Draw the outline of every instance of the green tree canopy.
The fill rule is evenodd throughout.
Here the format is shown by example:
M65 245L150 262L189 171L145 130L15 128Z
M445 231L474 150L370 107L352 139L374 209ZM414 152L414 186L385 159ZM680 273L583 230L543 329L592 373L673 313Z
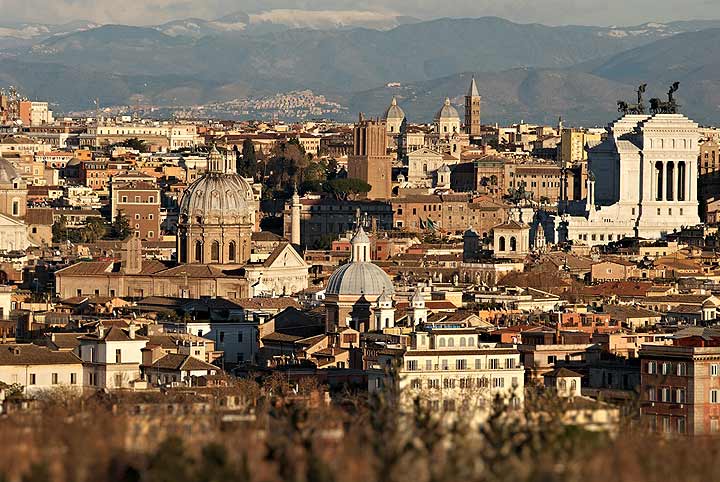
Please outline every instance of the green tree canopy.
M355 199L361 194L366 194L372 189L371 185L361 179L351 178L346 178L344 179L336 179L329 181L324 185L327 192L334 194L337 198L342 200Z
M111 236L116 239L124 239L128 237L133 231L127 218L121 211L115 218L111 226Z

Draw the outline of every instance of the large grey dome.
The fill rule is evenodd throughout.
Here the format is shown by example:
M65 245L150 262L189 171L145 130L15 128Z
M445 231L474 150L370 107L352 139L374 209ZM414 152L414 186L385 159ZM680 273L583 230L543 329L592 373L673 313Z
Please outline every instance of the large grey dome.
M399 106L395 97L393 97L390 107L386 110L385 119L388 120L398 120L402 121L405 117L405 114L402 108Z
M326 289L326 295L355 295L378 296L384 293L389 296L394 295L394 286L389 276L378 266L370 262L351 262L340 267L330 276Z
M459 115L457 110L452 105L449 98L446 98L443 106L437 113L435 117L436 121L444 119L459 119Z
M7 160L1 157L0 158L0 184L11 184L14 180L19 178L17 172L12 164Z
M216 172L209 172L190 185L185 192L180 203L180 222L215 224L249 224L253 222L255 209L254 204L254 195L251 185L237 174L227 174Z

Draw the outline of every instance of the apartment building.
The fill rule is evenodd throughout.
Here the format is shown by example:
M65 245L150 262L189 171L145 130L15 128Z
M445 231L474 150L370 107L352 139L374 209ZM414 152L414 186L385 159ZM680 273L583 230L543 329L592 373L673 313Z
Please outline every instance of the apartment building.
M709 328L693 328L676 333L673 345L644 344L640 350L641 372L640 412L642 421L652 430L668 434L689 434L694 435L711 434L720 432L720 330Z
M396 379L392 381L397 384L400 400L404 406L409 407L418 399L434 411L452 412L457 411L476 411L479 418L487 410L489 402L499 395L506 397L511 405L520 406L523 400L524 378L524 369L520 362L520 353L513 345L481 342L476 328L440 328L429 331L412 332L410 345L406 349L386 350L378 355L378 369L396 364L397 368ZM389 380L383 376L379 369L369 376L370 391L380 390Z

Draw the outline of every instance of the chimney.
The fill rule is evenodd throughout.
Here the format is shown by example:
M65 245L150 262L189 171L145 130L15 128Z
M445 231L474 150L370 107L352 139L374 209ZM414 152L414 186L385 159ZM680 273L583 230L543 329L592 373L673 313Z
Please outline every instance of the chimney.
M105 334L105 328L103 324L101 323L100 322L97 326L97 335L99 338L103 338Z
M136 333L137 327L136 325L132 320L129 325L128 334L129 338L134 340L136 337Z

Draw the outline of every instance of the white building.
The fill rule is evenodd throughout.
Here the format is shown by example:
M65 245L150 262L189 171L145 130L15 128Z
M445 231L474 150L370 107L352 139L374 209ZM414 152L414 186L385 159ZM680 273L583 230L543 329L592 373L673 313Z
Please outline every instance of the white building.
M113 389L132 387L134 383L141 379L140 365L143 363L142 350L147 344L148 338L136 334L136 327L132 322L128 329L122 329L112 325L109 329L99 324L95 333L85 335L80 337L79 353L84 365L84 384L88 387Z
M78 391L82 390L83 363L74 353L66 351L54 351L42 346L30 344L2 344L0 348L0 382L10 385L18 384L22 386L25 394L30 395L36 394L40 391L64 387L69 387Z
M700 138L698 124L679 114L657 114L653 115L626 115L610 126L607 139L588 149L589 175L586 201L559 206L565 213L559 220L558 239L592 246L605 244L627 237L660 238L676 229L699 224L697 193L697 164Z
M489 409L491 401L498 395L505 397L508 403L514 406L522 405L524 385L524 369L521 364L519 351L511 345L481 342L475 328L456 328L413 332L410 346L403 351L389 350L378 356L379 369L369 375L370 392L381 389L388 381L381 369L397 361L397 382L402 405L409 408L417 398L433 411L454 412L480 420Z

